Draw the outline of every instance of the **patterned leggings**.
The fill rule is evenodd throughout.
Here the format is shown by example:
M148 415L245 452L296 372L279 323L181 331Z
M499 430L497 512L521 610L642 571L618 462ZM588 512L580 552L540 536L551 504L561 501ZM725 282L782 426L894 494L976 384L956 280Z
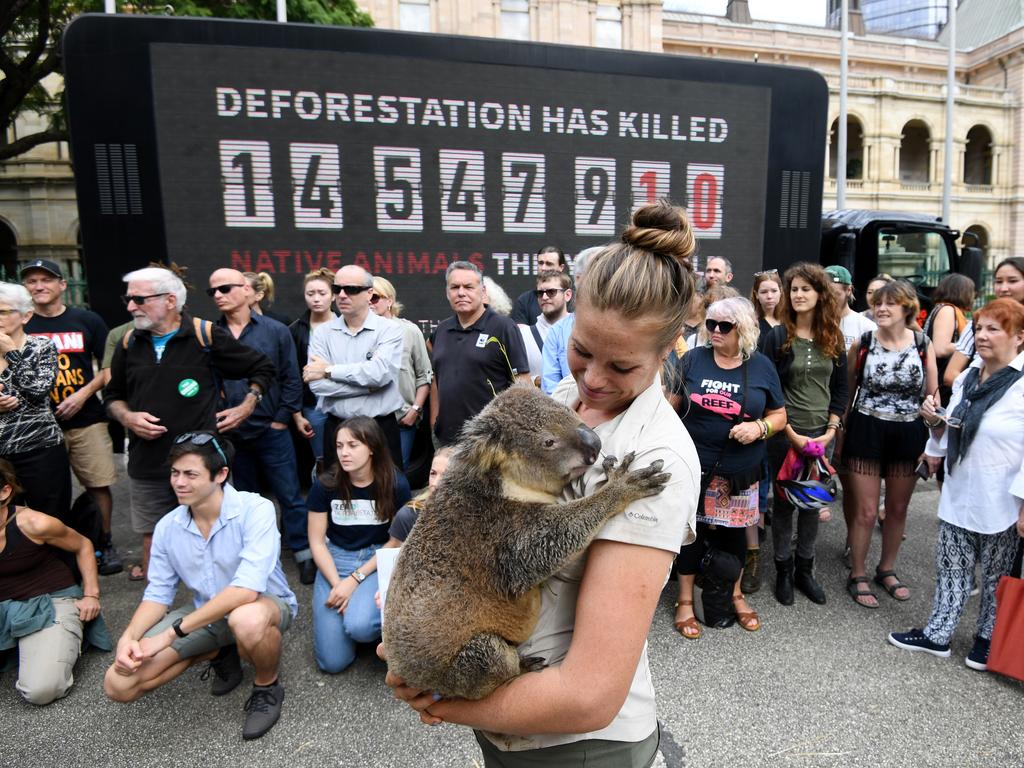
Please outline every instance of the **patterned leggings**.
M936 644L948 644L962 616L971 588L976 563L981 562L980 604L976 635L986 639L991 639L995 618L995 592L1000 577L1009 573L1015 555L1019 537L1015 525L997 534L980 534L941 520L935 552L936 564L936 588L931 616L923 634Z

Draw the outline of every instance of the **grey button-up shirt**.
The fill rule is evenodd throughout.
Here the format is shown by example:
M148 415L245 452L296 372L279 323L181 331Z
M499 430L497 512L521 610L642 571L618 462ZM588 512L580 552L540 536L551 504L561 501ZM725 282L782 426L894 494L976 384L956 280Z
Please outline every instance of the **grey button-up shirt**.
M370 310L359 332L351 332L342 316L315 328L309 343L309 356L327 360L331 368L330 378L310 381L310 390L318 397L317 409L342 419L357 416L375 417L394 413L405 405L397 385L402 362L403 334L401 326L395 321L380 317Z

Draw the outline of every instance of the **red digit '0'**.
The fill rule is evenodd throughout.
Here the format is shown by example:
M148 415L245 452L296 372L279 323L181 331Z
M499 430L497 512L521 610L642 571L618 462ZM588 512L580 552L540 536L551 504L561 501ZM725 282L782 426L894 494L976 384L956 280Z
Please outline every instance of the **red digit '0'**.
M699 229L708 229L713 227L716 222L718 197L717 180L712 174L704 172L695 177L693 188L692 213L695 226Z
M656 200L657 186L657 175L655 171L651 170L645 172L639 176L638 181L641 187L645 187L647 194L647 203L654 203Z

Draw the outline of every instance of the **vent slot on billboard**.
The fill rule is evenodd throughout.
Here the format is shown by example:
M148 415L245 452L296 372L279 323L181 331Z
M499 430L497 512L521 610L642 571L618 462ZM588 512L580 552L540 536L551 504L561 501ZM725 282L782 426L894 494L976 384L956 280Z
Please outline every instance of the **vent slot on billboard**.
M100 207L100 213L104 215L140 215L143 213L136 144L95 144L94 151Z
M779 228L806 229L808 224L808 211L810 191L810 171L794 171L782 170L779 219Z

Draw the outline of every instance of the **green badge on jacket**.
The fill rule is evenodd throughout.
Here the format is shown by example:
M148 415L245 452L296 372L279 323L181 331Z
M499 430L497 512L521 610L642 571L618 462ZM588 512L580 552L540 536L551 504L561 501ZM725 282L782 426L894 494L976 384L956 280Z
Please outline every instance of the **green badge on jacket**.
M193 378L188 378L180 381L177 387L180 395L187 398L194 397L199 391L199 385Z

